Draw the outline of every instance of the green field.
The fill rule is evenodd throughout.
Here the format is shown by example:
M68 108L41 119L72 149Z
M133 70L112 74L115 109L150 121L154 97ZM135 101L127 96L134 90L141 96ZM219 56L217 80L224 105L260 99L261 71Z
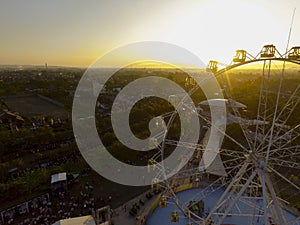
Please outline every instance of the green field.
M30 117L37 116L43 116L50 115L54 117L66 118L68 114L67 110L63 107L59 106L41 98L35 95L25 95L23 96L18 96L12 97L14 96L8 97L3 99L4 101L8 106L10 111L14 111L18 112L22 116L30 118Z

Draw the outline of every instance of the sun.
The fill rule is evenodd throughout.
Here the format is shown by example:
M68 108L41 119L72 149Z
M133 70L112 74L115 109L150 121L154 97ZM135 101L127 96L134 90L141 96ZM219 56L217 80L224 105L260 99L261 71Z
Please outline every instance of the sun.
M230 62L237 49L244 49L253 54L258 53L264 44L274 44L284 51L288 34L290 16L283 20L271 10L272 6L268 8L262 4L258 4L254 1L239 1L235 0L227 1L222 1L212 0L214 1L204 2L192 5L186 10L186 13L182 14L179 17L173 16L173 22L162 35L165 40L182 46L192 51L196 54L206 63L211 59L226 63Z

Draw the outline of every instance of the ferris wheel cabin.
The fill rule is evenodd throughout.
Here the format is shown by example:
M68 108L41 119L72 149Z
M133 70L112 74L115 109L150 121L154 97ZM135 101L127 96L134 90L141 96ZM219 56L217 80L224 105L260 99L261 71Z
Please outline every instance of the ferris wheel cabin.
M161 196L159 203L159 206L162 208L166 208L167 206L167 197L165 196Z
M261 58L271 58L275 56L276 47L273 45L265 45L262 49L260 55Z
M296 46L298 47L292 47L289 52L288 54L288 58L294 60L300 60L300 46Z
M179 216L177 211L173 211L171 214L171 222L178 222L179 220Z
M233 62L238 63L244 63L246 59L246 51L244 50L236 50L236 54L233 59Z
M218 62L213 60L210 60L208 65L207 70L213 72L211 73L216 73L218 70Z

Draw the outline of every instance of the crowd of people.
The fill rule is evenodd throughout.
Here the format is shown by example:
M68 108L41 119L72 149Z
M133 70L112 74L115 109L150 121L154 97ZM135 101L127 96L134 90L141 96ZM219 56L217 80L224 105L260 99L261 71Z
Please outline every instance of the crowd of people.
M51 217L53 213L52 212L51 203L49 198L49 194L45 194L30 200L17 206L11 208L2 212L1 211L2 223L5 224L16 224L20 225L33 224L50 224Z
M52 195L46 194L29 201L23 204L23 206L14 207L8 210L1 212L2 218L0 225L8 225L12 224L21 225L50 225L54 223L59 220L87 215L91 215L92 211L107 204L111 201L112 197L110 196L106 199L104 199L99 196L95 196L93 193L94 186L87 184L82 187L78 194L72 194L68 192L62 192Z

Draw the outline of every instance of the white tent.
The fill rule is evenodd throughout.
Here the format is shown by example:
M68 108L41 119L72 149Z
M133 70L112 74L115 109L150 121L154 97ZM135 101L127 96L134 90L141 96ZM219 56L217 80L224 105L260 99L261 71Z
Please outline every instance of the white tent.
M220 176L227 176L226 169L225 171L224 165L220 156L219 151L221 147L222 141L222 137L221 133L217 131L212 135L210 133L212 132L210 127L206 133L204 137L202 143L203 141L204 146L206 146L204 154L205 154L206 158L206 160L202 159L200 163L200 167L204 167L206 170L206 172L212 174ZM208 159L213 159L213 161L208 165L205 164L208 163L204 161L211 161ZM210 137L211 139L209 143L209 141Z
M51 225L96 225L94 218L90 215L86 216L78 217L73 218L65 219L58 221Z
M233 100L223 99L208 99L210 100L205 100L200 102L199 105L203 105L213 107L223 107L225 102L226 107L227 106L231 106L233 108L237 108L246 109L247 107L247 106L239 102Z
M61 173L53 174L51 177L51 184L62 181L66 181L67 179L66 173L64 172L65 173Z

